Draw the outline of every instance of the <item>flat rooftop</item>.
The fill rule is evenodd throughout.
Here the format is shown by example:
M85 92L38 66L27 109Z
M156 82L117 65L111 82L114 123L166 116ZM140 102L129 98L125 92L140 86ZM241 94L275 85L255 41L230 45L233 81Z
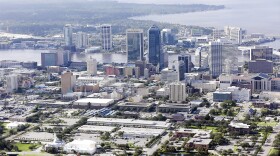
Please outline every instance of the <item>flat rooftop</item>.
M88 125L84 125L78 128L79 131L90 131L101 132L99 131L106 132L111 132L117 127L109 126L100 126Z

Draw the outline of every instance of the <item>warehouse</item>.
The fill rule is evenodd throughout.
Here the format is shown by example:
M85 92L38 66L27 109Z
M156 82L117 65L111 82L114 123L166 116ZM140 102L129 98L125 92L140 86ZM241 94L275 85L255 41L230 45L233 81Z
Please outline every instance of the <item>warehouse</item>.
M110 118L104 118L94 117L89 119L88 119L87 123L90 125L98 125L115 126L133 127L146 128L164 129L166 129L170 128L171 125L172 124L164 121L154 121L144 120L128 119Z
M112 99L107 99L91 98L82 98L84 99L80 99L76 101L75 100L73 107L76 108L81 108L98 109L103 108L108 106L114 103L114 100Z
M123 132L123 137L126 138L149 138L158 136L163 134L166 131L163 129L156 129L140 128L123 127L119 130L119 132Z

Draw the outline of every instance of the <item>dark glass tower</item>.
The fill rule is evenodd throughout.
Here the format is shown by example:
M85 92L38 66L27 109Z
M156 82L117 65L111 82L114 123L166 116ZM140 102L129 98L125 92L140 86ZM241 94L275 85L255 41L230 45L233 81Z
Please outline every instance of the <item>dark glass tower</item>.
M164 56L163 52L161 48L161 32L159 28L157 26L153 25L148 31L148 43L149 41L148 48L148 53L149 63L154 64L152 65L157 66L159 65L159 68L160 70L164 68Z

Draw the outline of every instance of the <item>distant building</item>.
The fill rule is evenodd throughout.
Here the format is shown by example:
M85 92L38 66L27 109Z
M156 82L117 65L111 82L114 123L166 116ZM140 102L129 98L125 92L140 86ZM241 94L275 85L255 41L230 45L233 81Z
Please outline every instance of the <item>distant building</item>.
M126 35L127 39L126 42L127 46L127 50L128 62L143 61L144 49L144 39L143 30L141 29L129 29L126 31Z
M185 80L185 73L187 72L185 64L185 62L181 60L181 61L178 62L178 73L179 71L178 77L179 75L179 81L181 81Z
M68 24L64 26L64 37L65 45L69 47L71 47L73 43L73 36L72 38L73 33L72 26L69 24Z
M97 73L97 61L98 60L91 58L87 60L87 73L91 75L96 75Z
M102 46L103 50L108 51L112 49L112 32L111 25L110 25L105 24L101 26L101 30Z
M232 100L232 93L230 92L223 92L217 91L213 93L213 101L218 102L222 102L228 100Z
M190 73L191 71L192 62L191 61L191 55L187 55L183 54L178 56L178 61L183 61L185 65L186 73Z
M70 55L69 51L58 51L56 52L57 56L57 65L60 65L58 66L63 65L67 65L69 63L70 59Z
M173 34L172 33L171 29L162 29L161 34L161 38L162 44L166 45L170 45L174 44L175 40L175 38Z
M88 34L87 34L83 32L78 32L76 35L76 40L75 38L76 43L75 43L77 48L81 49L83 48L87 48L89 45L89 39Z
M210 73L213 78L217 78L220 74L222 74L223 63L222 58L223 60L222 56L223 52L223 44L220 42L210 42L209 55L210 55L209 57L209 61Z
M243 34L243 30L241 28L237 27L235 27L225 26L225 27L224 31L226 36L232 41L238 44L241 44L242 42Z
M53 66L57 66L58 59L57 54L56 52L51 52L49 53L41 53L41 66L44 67Z
M76 76L72 74L74 73L68 71L66 72L65 73L61 75L61 93L64 94L70 93L74 91L73 90L76 80Z
M18 76L16 75L8 75L6 78L7 93L8 92L13 92L18 89L19 86L18 81Z
M185 101L186 99L186 87L185 83L175 82L170 84L169 85L169 91L170 89L169 98L172 101L180 102L178 101Z
M158 66L160 70L163 69L164 65L164 54L161 48L161 34L160 30L157 26L153 25L148 31L148 53L149 63L153 64L154 66Z
M250 60L263 59L270 60L272 61L273 48L269 48L268 46L256 46L250 49Z
M249 73L273 73L273 62L269 60L261 59L257 59L255 60L249 61L248 65Z
M259 74L251 78L252 89L252 93L259 93L263 91L271 91L271 78L266 74L260 73L262 74Z
M217 29L213 29L213 34L212 35L214 40L220 39L223 35L223 30Z

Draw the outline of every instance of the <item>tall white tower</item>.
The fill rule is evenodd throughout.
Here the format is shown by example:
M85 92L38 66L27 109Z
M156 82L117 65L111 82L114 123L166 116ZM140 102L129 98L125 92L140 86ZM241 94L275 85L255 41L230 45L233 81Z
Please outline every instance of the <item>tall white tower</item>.
M72 46L73 41L73 37L72 34L73 36L72 26L69 24L68 24L64 26L64 35L65 45L68 46Z
M109 25L105 24L107 25L102 25L101 28L102 46L103 50L104 50L108 51L112 49L112 34L111 25Z
M92 75L96 75L97 73L97 60L92 58L91 58L87 60L87 73Z
M16 75L8 75L6 78L6 82L7 90L8 92L12 92L18 89L18 76Z

